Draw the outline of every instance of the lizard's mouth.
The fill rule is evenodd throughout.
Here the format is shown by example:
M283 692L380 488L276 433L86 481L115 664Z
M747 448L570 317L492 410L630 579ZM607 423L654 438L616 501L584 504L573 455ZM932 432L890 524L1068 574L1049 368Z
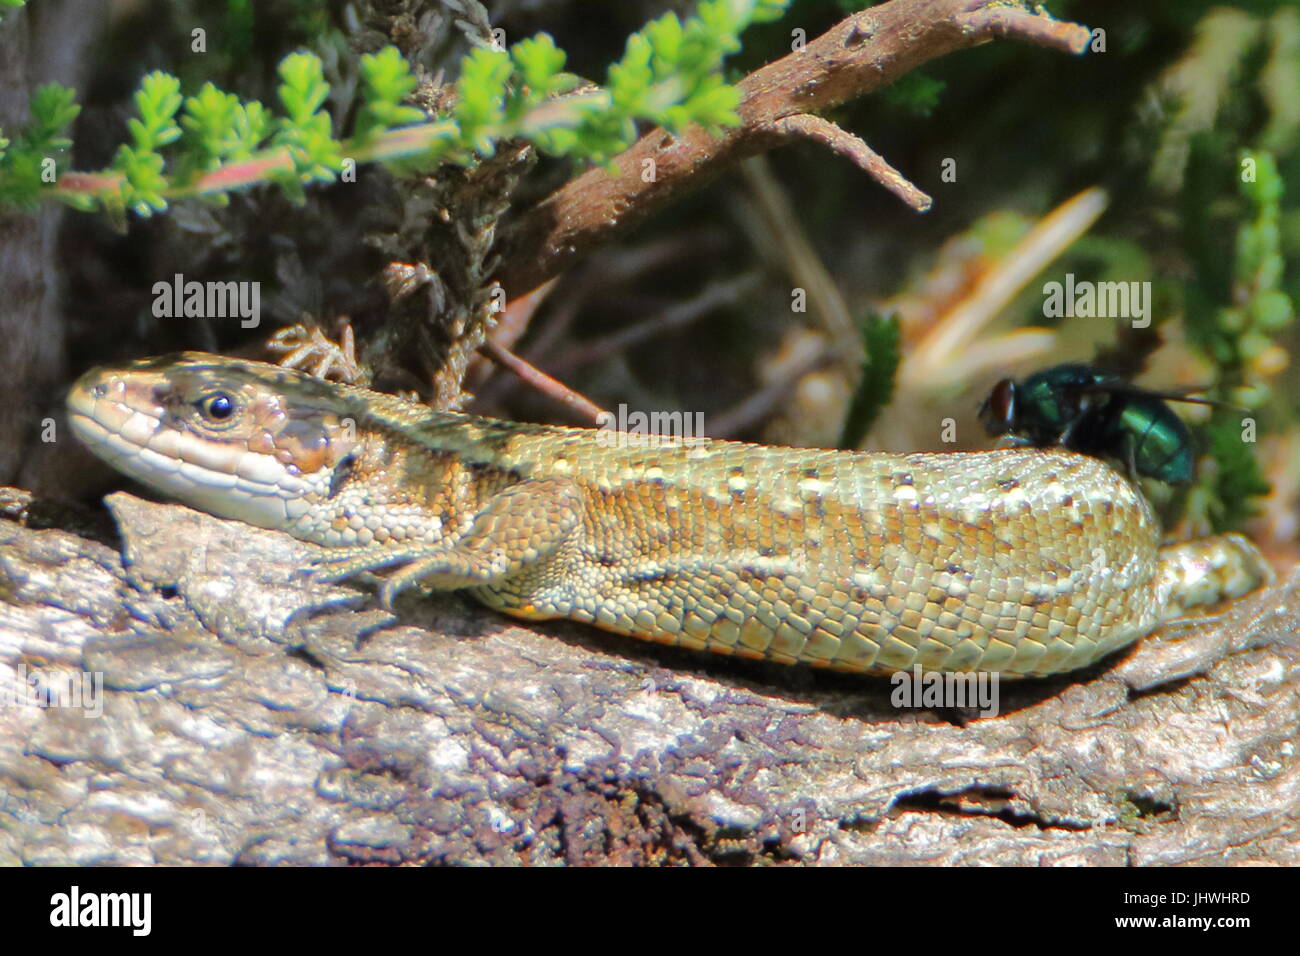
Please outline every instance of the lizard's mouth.
M129 380L111 367L89 371L70 390L67 401L69 424L74 434L95 454L134 479L181 502L217 515L268 528L283 528L307 510L307 496L313 489L312 476L301 476L272 454L256 452L242 439L216 440L189 427L183 418L176 415L168 398L168 385L161 376L153 382L138 369L130 369Z

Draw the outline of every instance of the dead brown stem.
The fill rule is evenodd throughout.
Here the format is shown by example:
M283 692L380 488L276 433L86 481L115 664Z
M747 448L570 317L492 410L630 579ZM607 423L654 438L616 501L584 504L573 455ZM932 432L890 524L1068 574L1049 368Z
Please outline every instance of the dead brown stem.
M997 38L1014 38L1055 49L1083 53L1091 36L1087 28L989 0L894 0L851 16L796 51L753 72L740 82L739 126L716 138L695 127L678 138L661 129L652 130L617 158L617 174L596 167L568 183L523 217L502 240L502 266L496 277L511 297L525 293L691 189L698 188L735 162L790 141L790 132L780 126L785 119L821 112L881 88L935 57Z
M860 138L822 117L811 114L796 114L778 119L773 125L775 131L790 139L806 138L818 142L852 161L885 188L918 212L927 212L932 205L932 199L908 180Z
M501 346L489 341L480 346L480 352L540 391L567 406L583 418L595 424L603 411L598 405Z

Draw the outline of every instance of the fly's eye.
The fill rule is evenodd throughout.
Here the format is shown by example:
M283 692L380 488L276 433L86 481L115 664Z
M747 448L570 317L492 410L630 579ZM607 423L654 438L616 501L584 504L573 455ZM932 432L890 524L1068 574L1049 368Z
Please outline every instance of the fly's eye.
M1015 413L1015 393L1014 382L1010 379L1004 379L997 383L991 397L991 404L997 416L1000 420L1009 422L1013 420Z
M209 421L219 423L227 420L236 412L236 402L229 394L222 392L217 392L204 396L197 404L202 416Z

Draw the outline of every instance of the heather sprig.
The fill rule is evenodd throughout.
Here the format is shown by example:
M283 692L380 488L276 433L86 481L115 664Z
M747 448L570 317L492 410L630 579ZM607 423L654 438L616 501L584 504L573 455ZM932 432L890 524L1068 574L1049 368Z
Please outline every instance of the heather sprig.
M11 144L0 140L0 204L29 205L49 196L86 210L100 208L119 221L127 210L143 218L166 209L170 200L197 195L221 203L232 189L276 182L296 201L303 201L307 185L329 183L357 164L379 161L400 173L430 170L443 163L472 164L477 156L490 156L502 139L523 139L549 155L606 163L636 140L638 122L652 122L678 133L694 123L712 132L738 123L739 92L720 73L724 58L739 49L741 32L751 24L780 18L789 0L702 0L694 16L664 15L629 37L622 59L609 67L606 84L577 90L581 80L564 70L566 56L544 32L508 47L476 46L462 61L453 104L445 115L429 117L406 101L418 84L398 49L390 47L360 59L360 101L350 135L337 137L327 108L330 92L320 58L309 52L290 53L279 65L279 113L206 82L194 95L183 96L178 78L159 71L145 76L134 98L137 115L128 122L130 141L121 145L108 168L97 172L62 171L56 164L70 146L65 132L78 110L72 90L54 85L41 88L32 102L30 122Z

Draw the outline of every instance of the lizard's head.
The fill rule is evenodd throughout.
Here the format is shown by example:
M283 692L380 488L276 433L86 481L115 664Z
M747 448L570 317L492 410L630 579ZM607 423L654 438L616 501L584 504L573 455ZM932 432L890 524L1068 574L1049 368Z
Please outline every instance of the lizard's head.
M328 495L335 468L357 445L356 428L339 391L309 376L280 367L196 353L183 353L88 371L69 391L68 406L71 429L91 450L117 468L155 489L209 512L264 527L282 527L297 518L316 496Z

